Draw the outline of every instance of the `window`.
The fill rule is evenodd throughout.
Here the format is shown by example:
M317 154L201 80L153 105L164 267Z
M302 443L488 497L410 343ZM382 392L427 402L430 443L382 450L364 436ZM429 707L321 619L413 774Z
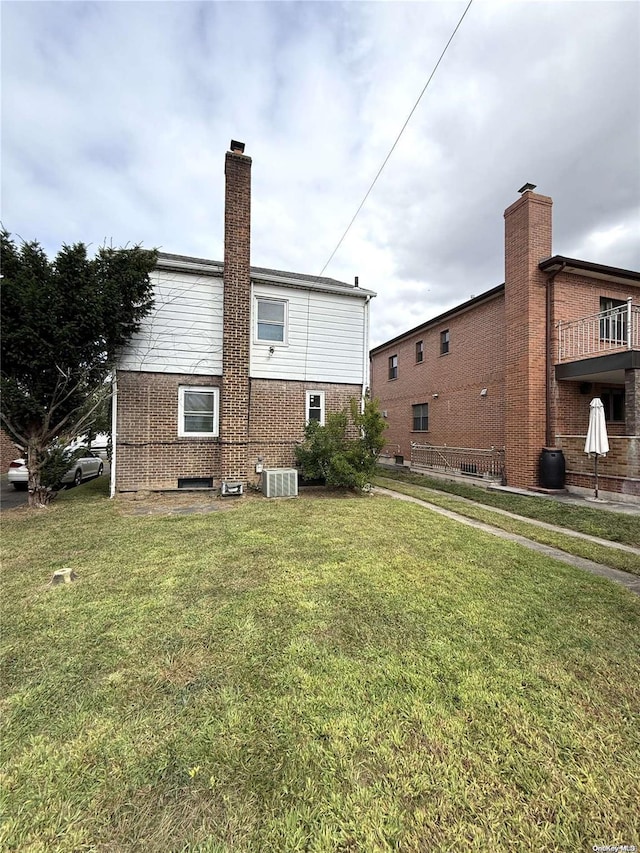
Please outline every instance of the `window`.
M603 404L605 415L606 422L625 422L625 388L609 388L601 391L600 398Z
M219 417L219 389L210 387L188 387L179 387L179 397L178 414L179 418L178 429L179 436L198 437L216 437L219 433L218 421Z
M600 299L600 339L606 341L621 344L626 344L627 310L627 304L625 301L602 297Z
M424 352L423 345L423 341L421 340L416 343L415 347L416 351L416 363L421 363L423 360Z
M286 324L287 302L283 300L277 300L262 298L257 298L256 319L256 340L265 342L276 343L286 343L286 338L285 332Z
M413 431L428 431L428 403L414 405L412 406L413 420Z
M440 333L440 354L449 354L450 337L449 330L447 329Z
M398 373L398 359L397 355L389 356L389 369L388 376L389 380L397 379Z
M325 422L325 391L306 391L306 424L316 420L322 427Z

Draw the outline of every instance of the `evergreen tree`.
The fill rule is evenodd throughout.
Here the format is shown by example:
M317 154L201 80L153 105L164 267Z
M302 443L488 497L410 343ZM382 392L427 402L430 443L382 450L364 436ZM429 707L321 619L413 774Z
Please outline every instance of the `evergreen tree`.
M2 328L0 378L2 426L25 453L29 472L29 503L33 506L46 505L55 494L51 483L43 482L51 449L84 432L94 423L110 392L109 378L118 349L127 343L153 305L152 287L149 275L157 261L157 252L136 247L124 249L102 247L94 258L89 258L84 244L64 245L52 262L37 242L22 242L18 247L7 231L0 232L2 269L1 292L1 320Z

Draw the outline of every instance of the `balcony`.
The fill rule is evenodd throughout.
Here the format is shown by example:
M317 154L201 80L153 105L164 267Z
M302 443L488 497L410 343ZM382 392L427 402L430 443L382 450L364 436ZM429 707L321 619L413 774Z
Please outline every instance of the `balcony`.
M564 380L624 384L626 371L630 369L640 369L640 305L633 305L629 298L625 304L578 320L558 323L558 357L555 367L556 380Z
M587 358L640 349L640 306L632 304L630 297L626 304L578 320L558 323L558 363L562 363Z

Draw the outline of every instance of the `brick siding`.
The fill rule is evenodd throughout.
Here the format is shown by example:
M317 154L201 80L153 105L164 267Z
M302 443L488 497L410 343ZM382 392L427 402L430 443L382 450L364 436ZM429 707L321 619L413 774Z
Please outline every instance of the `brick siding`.
M379 400L381 409L387 412L388 429L385 433L386 446L383 452L390 455L398 453L410 459L410 442L467 447L504 447L504 370L505 348L504 319L504 296L499 294L485 302L431 327L415 332L375 353L371 361L371 393ZM412 405L428 403L428 432L414 432ZM391 355L398 356L398 374L396 379L388 379L388 362ZM449 329L449 353L441 355L441 332ZM419 340L423 342L423 360L416 363L416 344ZM482 389L487 389L487 396L481 396Z
M178 436L178 398L180 385L221 387L221 378L217 377L118 371L118 406L117 491L158 490L177 489L179 478L211 477L216 488L224 478L221 443L217 438L205 439ZM244 467L234 470L234 479L244 482L258 482L255 466L259 456L265 468L295 466L295 445L303 438L305 420L306 391L325 391L325 414L343 409L352 398L360 399L362 388L358 385L254 379L250 384L250 416L248 422Z

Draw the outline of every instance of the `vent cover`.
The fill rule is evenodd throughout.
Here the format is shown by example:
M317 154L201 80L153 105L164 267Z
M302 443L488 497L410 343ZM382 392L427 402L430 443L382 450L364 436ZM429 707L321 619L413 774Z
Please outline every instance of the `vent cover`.
M221 496L241 496L243 493L243 484L240 482L222 482L221 487Z
M266 497L293 497L298 495L298 471L295 469L271 469L263 471L262 480L262 490Z

